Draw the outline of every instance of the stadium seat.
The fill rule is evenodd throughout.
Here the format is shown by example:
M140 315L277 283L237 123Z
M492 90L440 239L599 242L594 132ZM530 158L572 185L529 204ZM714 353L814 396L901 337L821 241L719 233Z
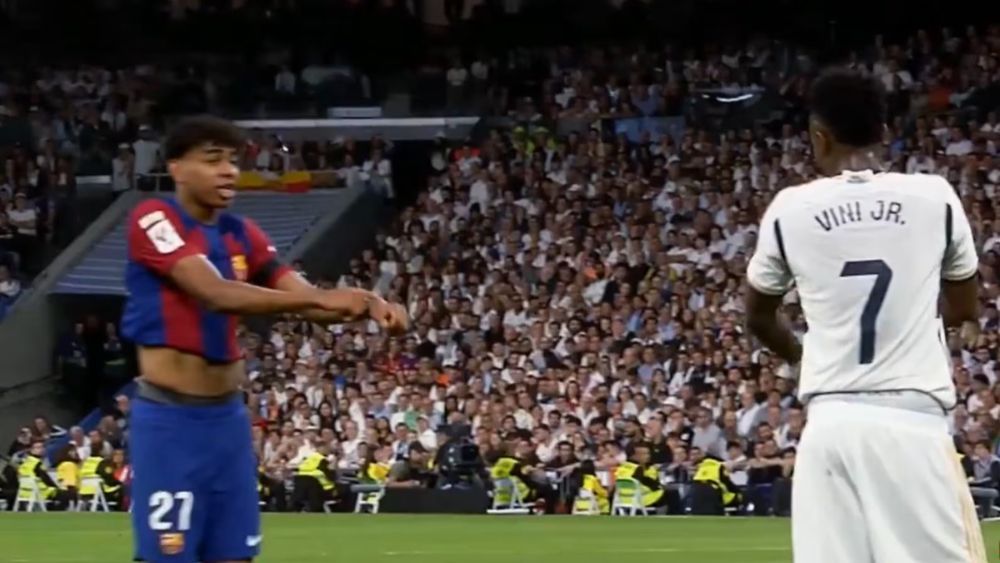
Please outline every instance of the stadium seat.
M508 478L494 480L494 485L492 506L488 511L489 514L531 514L534 506L524 502L521 497L520 492L514 481Z
M611 512L612 516L626 516L649 515L651 510L642 505L642 499L641 488L637 480L626 478L620 478L616 480Z
M354 512L359 513L368 512L374 514L378 514L380 502L385 493L385 486L374 484L363 484L361 485L355 485L351 487L352 492L356 493L356 500Z
M573 504L572 515L599 515L600 511L597 499L592 491L581 488L578 492L575 500Z
M30 492L30 496L23 499L19 492L17 496L12 509L13 512L18 512L20 507L23 505L26 512L33 512L35 506L38 506L39 510L43 512L47 512L47 505L50 501L43 498L36 479L32 477L19 477L19 491L26 490Z
M109 502L104 494L102 481L100 477L88 477L81 480L81 488L93 489L95 492L89 500L80 501L89 504L88 510L91 512L103 511L104 512L110 512L109 505L114 505L114 502Z

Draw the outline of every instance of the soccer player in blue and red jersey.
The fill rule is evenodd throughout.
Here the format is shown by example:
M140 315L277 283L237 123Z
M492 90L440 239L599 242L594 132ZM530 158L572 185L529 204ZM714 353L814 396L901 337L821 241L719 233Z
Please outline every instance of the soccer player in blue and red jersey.
M409 323L404 309L362 289L318 290L280 262L266 235L250 220L224 211L233 200L238 170L235 161L244 142L240 131L230 123L208 116L183 119L168 135L164 147L169 172L177 186L174 200L150 199L138 204L128 219L127 302L122 322L124 335L137 345L141 378L130 422L131 461L134 469L132 517L138 561L230 563L251 561L259 552L261 540L256 467L248 414L239 388L245 376L236 334L238 315L292 312L322 324L373 318L388 332L403 332Z

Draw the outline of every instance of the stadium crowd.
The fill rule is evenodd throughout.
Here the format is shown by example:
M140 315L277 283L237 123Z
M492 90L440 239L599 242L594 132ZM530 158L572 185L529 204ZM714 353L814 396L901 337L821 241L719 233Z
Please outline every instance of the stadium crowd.
M70 68L35 68L28 74L9 68L0 74L0 134L2 138L0 186L0 318L22 291L21 285L45 267L48 259L71 242L78 232L76 175L90 171L113 172L115 192L133 186L137 176L151 171L156 164L156 145L151 126L155 105L150 94L155 75L151 67L143 66L112 71L101 67L81 66ZM119 155L113 158L115 146L122 147Z
M85 226L87 218L79 217L76 176L93 174L110 176L111 192L115 195L131 189L158 190L165 170L160 143L165 117L179 112L200 111L216 106L215 91L223 87L218 76L201 73L191 66L180 72L165 65L137 64L112 69L95 66L39 67L28 72L0 71L0 223L0 318L56 251L66 247ZM391 196L391 163L379 155L388 148L382 140L374 140L376 155L369 155L369 143L356 143L349 139L287 143L276 136L254 133L241 166L272 178L294 170L321 170L335 173L331 185L370 180ZM308 97L338 71L333 67L307 64L292 75L286 66L274 74L273 95Z
M802 114L813 62L805 57L777 57L762 42L700 58L670 51L660 54L562 50L552 53L551 74L529 98L511 96L516 129L491 131L482 141L454 146L438 141L430 155L430 185L350 266L340 280L313 280L318 283L369 287L406 304L413 321L412 334L390 339L368 324L322 327L285 317L265 332L241 331L248 375L247 402L253 418L263 497L272 509L287 509L287 484L293 484L293 509L342 496L347 475L396 487L455 485L441 465L454 464L443 449L466 426L494 482L507 482L543 510L566 510L584 489L605 512L611 483L634 478L644 505L676 512L698 507L698 484L717 492L722 503L762 513L785 513L797 444L806 421L791 370L745 335L742 314L742 276L756 241L756 222L777 190L816 178ZM1000 83L1000 27L992 28L918 33L895 45L878 37L866 50L852 53L847 64L878 76L890 95L890 118L881 153L884 171L941 174L961 193L981 251L982 313L980 336L949 335L959 402L949 418L971 485L1000 488L1000 388L997 384L998 322L1000 139L996 85ZM754 86L778 89L785 101L784 118L757 128L713 132L688 126L676 136L644 134L637 142L601 126L603 118L639 115L683 116L691 92L704 87L741 90ZM88 436L73 429L71 443L82 461L127 446L127 399L121 398L116 412ZM26 429L10 450L21 455L49 433L44 420ZM805 329L794 292L786 297L786 313L800 335ZM588 128L556 136L559 118L585 118ZM306 495L303 479L313 479L318 488Z

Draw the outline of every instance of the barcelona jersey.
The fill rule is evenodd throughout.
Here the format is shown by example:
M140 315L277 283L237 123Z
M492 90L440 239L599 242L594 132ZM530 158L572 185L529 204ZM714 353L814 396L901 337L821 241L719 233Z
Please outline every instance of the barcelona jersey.
M127 232L128 257L125 283L128 295L122 322L122 334L137 345L152 347L166 347L201 356L211 362L228 363L242 358L236 338L237 316L212 311L194 297L187 294L170 279L169 272L178 261L188 256L201 255L216 269L222 278L270 287L290 269L278 262L275 249L261 229L252 220L230 213L222 213L212 225L192 219L174 199L149 199L137 205L128 219Z

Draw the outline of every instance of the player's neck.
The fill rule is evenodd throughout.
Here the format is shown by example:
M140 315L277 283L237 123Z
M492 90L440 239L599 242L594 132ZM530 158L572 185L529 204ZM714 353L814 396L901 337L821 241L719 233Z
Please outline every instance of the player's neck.
M826 171L829 175L833 176L838 175L846 171L877 170L881 167L881 164L875 155L874 149L870 147L846 150L832 156Z
M206 207L199 204L192 198L179 190L176 195L176 200L184 211L192 218L201 223L209 224L214 223L217 217L217 210L212 208Z

